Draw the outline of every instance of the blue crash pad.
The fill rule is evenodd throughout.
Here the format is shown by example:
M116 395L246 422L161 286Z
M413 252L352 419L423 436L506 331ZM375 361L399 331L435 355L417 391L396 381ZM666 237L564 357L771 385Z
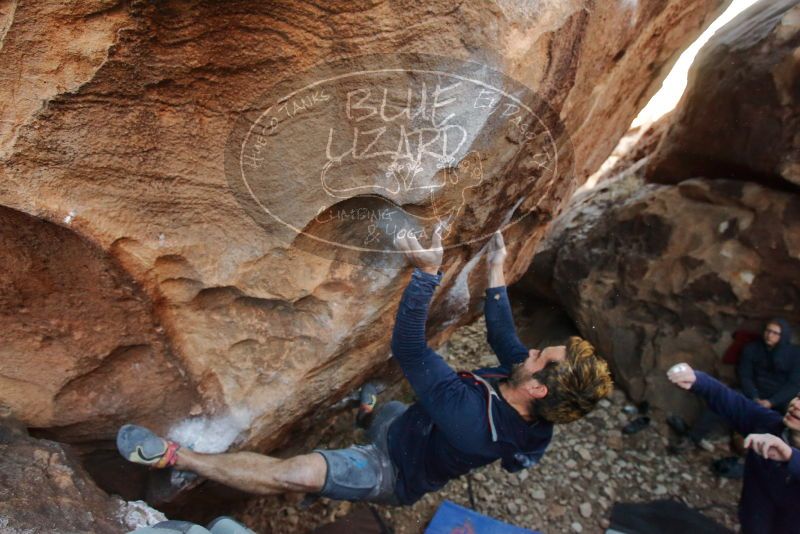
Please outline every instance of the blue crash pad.
M522 528L505 523L445 500L440 506L427 528L424 534L541 534L536 531Z

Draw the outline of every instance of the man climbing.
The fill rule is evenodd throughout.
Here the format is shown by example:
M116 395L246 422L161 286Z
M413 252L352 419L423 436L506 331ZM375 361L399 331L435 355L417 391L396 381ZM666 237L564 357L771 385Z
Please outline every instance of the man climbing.
M554 424L573 422L592 410L599 399L611 392L612 385L606 362L595 355L592 345L577 337L570 338L567 346L550 346L540 350L526 349L516 335L505 285L503 267L506 252L502 237L498 232L489 245L488 261L489 281L485 306L488 342L500 360L500 367L456 374L426 343L425 327L430 301L442 277L439 271L443 253L440 232L435 232L430 249L424 249L414 237L403 238L396 243L415 268L398 308L391 346L393 354L417 396L418 401L410 406L391 401L376 412L368 433L371 443L340 450L321 450L284 460L248 452L200 454L156 436L145 428L125 424L118 433L117 444L122 456L135 463L188 470L241 490L262 494L305 492L341 500L361 500L406 505L412 504L426 493L440 489L447 481L499 459L506 470L514 472L538 463L550 441Z
M783 415L743 396L704 373L695 371L686 363L674 365L668 372L668 379L681 388L689 390L703 398L712 410L722 417L738 432L746 436L744 444L749 449L745 462L744 477L739 507L739 518L743 534L756 533L772 534L795 533L800 530L800 428L800 396L794 396Z

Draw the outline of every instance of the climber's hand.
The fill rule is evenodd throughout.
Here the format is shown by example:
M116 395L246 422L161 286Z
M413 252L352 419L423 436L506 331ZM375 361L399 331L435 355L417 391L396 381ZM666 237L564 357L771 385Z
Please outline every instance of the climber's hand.
M486 258L488 270L488 288L505 287L504 268L504 264L507 252L501 231L497 231L490 239L487 245L487 254Z
M503 267L507 253L503 237L501 231L496 231L489 241L487 256L487 263L490 268L495 267Z
M423 248L415 236L410 234L406 234L395 239L395 244L398 249L404 252L410 263L421 270L430 274L437 274L441 265L443 256L442 237L442 233L443 229L441 225L435 229L431 242L430 248Z

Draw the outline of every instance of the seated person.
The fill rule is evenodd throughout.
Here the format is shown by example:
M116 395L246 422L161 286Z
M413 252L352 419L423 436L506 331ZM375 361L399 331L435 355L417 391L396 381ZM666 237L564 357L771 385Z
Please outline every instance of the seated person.
M743 534L786 534L800 532L800 449L800 396L796 396L790 403L784 416L753 401L736 392L704 373L694 371L688 364L680 363L669 370L667 378L681 388L689 390L703 398L711 409L721 416L738 432L746 436L744 445L748 450L745 462L743 486L739 507L739 518Z
M765 327L763 338L752 342L744 348L739 365L739 373L743 394L766 408L775 410L781 413L785 412L789 401L800 391L800 353L797 348L791 345L791 329L784 319L773 319Z

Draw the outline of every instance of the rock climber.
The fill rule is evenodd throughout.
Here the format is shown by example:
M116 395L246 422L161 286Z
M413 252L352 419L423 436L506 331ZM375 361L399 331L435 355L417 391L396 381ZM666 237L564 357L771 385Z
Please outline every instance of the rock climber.
M408 506L429 492L437 491L452 479L499 459L506 471L515 472L538 463L550 442L554 424L572 423L592 410L600 399L610 394L612 383L606 362L596 355L591 343L577 337L570 338L566 346L549 346L539 350L525 348L516 335L504 278L505 245L499 232L487 244L488 282L485 305L488 342L499 359L500 367L457 373L426 344L425 327L430 301L441 280L442 238L439 230L433 235L431 248L424 249L414 236L397 240L397 246L415 267L398 308L391 345L393 355L419 399L409 406L393 400L374 412L368 434L371 443L338 450L319 450L284 460L250 452L201 454L157 436L143 427L127 424L118 431L117 444L122 455L130 461L158 468L174 466L244 491L260 494L295 492L311 493L338 500L362 500Z

